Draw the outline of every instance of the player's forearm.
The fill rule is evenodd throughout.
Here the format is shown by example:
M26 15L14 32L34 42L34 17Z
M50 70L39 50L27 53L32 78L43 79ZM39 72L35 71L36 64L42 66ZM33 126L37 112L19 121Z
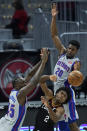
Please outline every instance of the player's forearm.
M78 127L76 122L72 122L74 123L69 124L70 130L73 131L80 131L79 127Z
M57 120L61 119L57 117L55 112L54 112L50 106L46 107L48 108L50 119L54 121L52 122L56 122L55 123L59 121Z
M57 49L58 49L59 53L64 52L65 48L61 42L59 37L58 36L56 24L56 17L52 17L51 28L51 32L52 38Z
M57 31L56 22L56 16L54 16L52 17L51 26L51 32L52 38L57 35Z
M41 76L40 80L40 84L41 88L45 95L46 96L50 98L54 97L53 96L53 92L47 87L46 81L49 80L50 80L50 75L45 75Z
M47 83L40 83L41 88L43 92L48 99L51 99L53 96L53 91L52 93L51 89L48 88L46 84Z
M38 69L41 63L41 59L31 70L25 79L26 82L28 82L36 72Z
M31 78L31 83L33 83L36 87L36 85L39 81L42 73L45 67L45 65L46 63L42 61L40 66L32 79Z
M48 80L50 80L50 75L43 75L42 77L41 75L40 82L40 83L44 83Z
M27 85L23 88L20 90L20 96L26 96L35 88L39 81L41 75L45 67L45 63L43 62L41 62L41 64L34 76L32 77L28 85Z

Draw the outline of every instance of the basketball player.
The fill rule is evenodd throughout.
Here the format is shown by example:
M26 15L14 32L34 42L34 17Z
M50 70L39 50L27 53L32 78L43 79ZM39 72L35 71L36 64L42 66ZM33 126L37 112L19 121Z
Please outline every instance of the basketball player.
M47 49L43 49L43 51L41 53L41 63L36 72L32 77L28 83L26 83L24 78L18 76L14 78L13 83L12 81L13 85L13 89L14 88L11 92L9 98L9 103L8 112L5 116L0 119L0 131L19 131L20 127L21 127L25 117L27 107L26 102L26 97L36 86L39 81L41 75L43 71L48 58L48 51ZM29 76L28 77L29 79Z
M69 73L73 70L80 70L80 63L79 59L75 57L75 56L77 52L80 47L80 43L79 42L75 40L71 40L68 44L68 46L66 49L64 46L61 42L57 34L56 19L56 15L58 14L57 7L57 6L54 2L52 9L52 15L51 28L51 32L52 38L56 47L57 48L59 53L59 57L54 69L54 73L57 77L57 82L54 83L54 94L58 88L61 88L59 87L66 85L64 86L70 87L70 86L67 79ZM75 105L75 97L73 89L71 89L72 94L72 98L70 102L69 103L64 105L65 110L65 114L63 119L61 119L60 123L59 121L59 125L60 131L70 131L71 128L71 131L79 131L78 127L76 123L76 121L78 118L78 117ZM70 129L69 127L70 125Z
M39 109L38 114L37 112L35 127L34 131L54 131L54 124L59 121L59 119L63 116L64 112L64 109L63 104L68 102L71 98L71 96L70 89L65 87L62 87L56 91L56 95L54 97L53 94L52 90L48 88L45 81L48 80L56 81L54 80L56 80L55 75L51 75L49 76L45 75L41 77L40 82L41 87L43 92L44 92L45 96L46 97L42 96L41 97L42 104L41 107Z

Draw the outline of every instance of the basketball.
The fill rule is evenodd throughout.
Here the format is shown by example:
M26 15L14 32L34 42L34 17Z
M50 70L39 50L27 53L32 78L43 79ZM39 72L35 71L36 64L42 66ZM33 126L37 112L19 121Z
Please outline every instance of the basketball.
M77 87L81 85L83 81L83 75L80 71L74 70L76 71L71 71L73 72L69 73L68 78L69 85L70 84L73 86Z

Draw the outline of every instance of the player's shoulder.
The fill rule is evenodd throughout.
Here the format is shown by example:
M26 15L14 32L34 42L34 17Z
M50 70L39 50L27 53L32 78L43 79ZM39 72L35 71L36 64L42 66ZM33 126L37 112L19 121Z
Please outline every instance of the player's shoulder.
M10 95L14 95L17 96L18 95L18 91L14 89L12 89Z
M62 58L66 56L66 53L62 53L64 54L59 54L58 58Z
M10 91L15 93L19 91L15 89L14 89L13 89Z
M79 60L79 61L81 60L77 57L75 57L72 59Z
M73 60L74 63L79 62L80 62L80 59L78 57L74 57Z
M65 110L63 106L60 106L56 108L56 112L60 112L62 115L65 111Z

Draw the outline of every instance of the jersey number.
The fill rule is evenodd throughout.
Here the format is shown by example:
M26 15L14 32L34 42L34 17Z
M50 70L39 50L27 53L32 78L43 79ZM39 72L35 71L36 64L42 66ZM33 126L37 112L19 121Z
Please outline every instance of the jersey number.
M49 116L47 115L44 120L46 123L48 122L49 118Z
M58 76L61 77L63 73L63 70L60 70L60 68L57 68L57 71L54 73Z
M15 117L14 116L15 108L14 110L15 105L11 104L9 108L8 113L11 118Z

